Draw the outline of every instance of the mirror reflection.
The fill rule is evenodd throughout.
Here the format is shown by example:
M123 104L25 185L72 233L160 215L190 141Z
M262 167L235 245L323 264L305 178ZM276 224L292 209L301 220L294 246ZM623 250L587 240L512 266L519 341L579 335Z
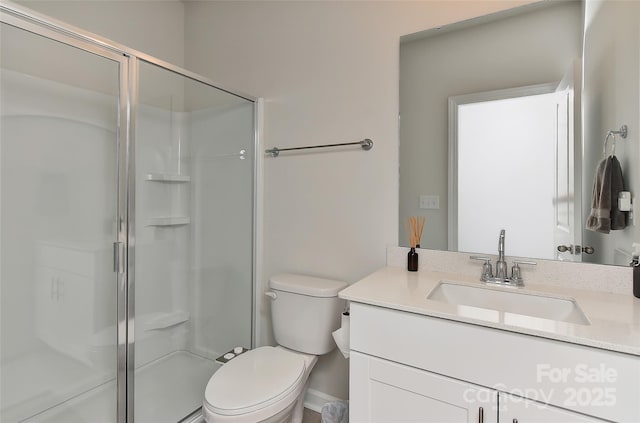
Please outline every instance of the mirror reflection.
M409 246L404 225L411 215L426 217L421 248L496 254L499 229L506 228L506 254L513 256L627 265L635 242L640 242L633 216L633 203L640 176L636 170L640 155L638 143L640 60L640 1L585 1L542 2L402 37L400 47L400 160L399 245ZM610 184L602 178L606 159L612 156L615 137L615 153L624 181ZM606 226L610 209L622 208L625 225ZM602 152L607 131L619 131L622 125L628 125L628 137L619 133L609 137L607 151ZM587 227L588 216L602 216L601 225ZM632 201L617 200L628 191ZM610 175L612 158L608 160L606 175Z

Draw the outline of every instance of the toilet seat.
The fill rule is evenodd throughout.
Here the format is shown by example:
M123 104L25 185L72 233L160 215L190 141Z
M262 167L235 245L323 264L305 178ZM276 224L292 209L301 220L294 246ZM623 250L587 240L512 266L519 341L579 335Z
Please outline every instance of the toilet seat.
M221 367L211 378L207 385L205 392L205 405L210 411L223 416L235 416L250 413L267 407L278 402L300 387L306 379L307 361L304 355L295 353L279 347L264 346L244 353Z

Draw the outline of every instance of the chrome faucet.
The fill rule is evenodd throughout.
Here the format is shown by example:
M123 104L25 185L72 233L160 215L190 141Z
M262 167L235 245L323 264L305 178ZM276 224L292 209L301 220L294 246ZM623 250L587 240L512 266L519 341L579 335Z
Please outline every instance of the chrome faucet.
M498 246L498 258L496 264L496 273L495 278L500 279L507 279L507 264L504 258L505 244L505 231L503 228L500 232Z
M524 282L521 273L520 264L531 265L536 265L536 262L530 261L515 260L514 259L510 277L507 276L507 264L505 260L505 231L503 228L500 232L498 244L498 257L496 263L496 272L494 277L490 258L482 256L471 256L470 258L477 260L482 260L485 262L482 270L481 281L490 284L496 284L505 286L524 287Z

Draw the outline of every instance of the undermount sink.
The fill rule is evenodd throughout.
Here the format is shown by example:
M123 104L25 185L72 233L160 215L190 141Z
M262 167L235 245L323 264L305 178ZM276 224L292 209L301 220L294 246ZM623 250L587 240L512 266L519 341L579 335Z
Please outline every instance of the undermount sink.
M446 281L441 281L426 298L428 299L460 306L466 306L492 310L502 313L509 313L589 326L589 321L577 303L573 299L541 295L539 294L505 290L504 288L492 288L481 286L474 286Z

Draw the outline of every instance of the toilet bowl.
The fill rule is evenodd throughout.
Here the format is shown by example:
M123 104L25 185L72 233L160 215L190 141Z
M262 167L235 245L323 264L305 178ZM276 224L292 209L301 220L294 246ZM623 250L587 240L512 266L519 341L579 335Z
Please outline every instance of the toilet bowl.
M247 352L221 367L206 387L203 414L206 422L290 422L296 412L301 416L308 377L317 360L317 356L299 353L282 347L265 346Z
M331 333L339 327L344 301L337 297L338 292L347 286L346 282L300 275L284 274L272 277L269 282L271 290L266 293L272 300L272 315L274 334L278 347L264 346L244 353L224 364L211 378L206 387L203 404L203 417L207 423L286 423L300 423L302 419L304 398L308 386L309 376L320 355L326 354L336 348Z

